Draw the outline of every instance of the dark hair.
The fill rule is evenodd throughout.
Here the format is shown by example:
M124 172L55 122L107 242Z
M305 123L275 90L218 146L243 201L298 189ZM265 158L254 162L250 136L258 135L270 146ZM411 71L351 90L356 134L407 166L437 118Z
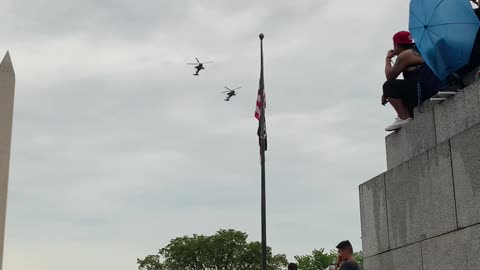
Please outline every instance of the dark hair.
M401 48L406 49L410 49L415 48L415 44L414 43L408 44L397 44L399 43L395 44Z
M351 244L348 240L344 240L346 241L342 241L335 247L338 249L343 250L347 250L351 253L353 253L353 248Z
M288 270L297 270L297 264L295 263L289 263L288 266Z

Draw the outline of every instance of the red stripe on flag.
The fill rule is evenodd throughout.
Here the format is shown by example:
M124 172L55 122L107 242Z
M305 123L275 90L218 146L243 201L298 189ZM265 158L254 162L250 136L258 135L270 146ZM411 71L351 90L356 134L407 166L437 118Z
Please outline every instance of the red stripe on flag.
M263 104L264 108L266 107L265 104L265 91L264 93L263 89L259 89L257 95L256 107L255 114L255 118L258 120L260 120L261 115L262 97L262 93L263 95Z

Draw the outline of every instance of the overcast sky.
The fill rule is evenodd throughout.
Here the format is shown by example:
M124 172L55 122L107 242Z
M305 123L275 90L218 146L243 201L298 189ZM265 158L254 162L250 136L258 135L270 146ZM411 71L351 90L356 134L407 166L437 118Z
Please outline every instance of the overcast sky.
M408 2L403 0L326 1L320 0L299 1L269 0L260 1L182 0L171 1L95 0L74 1L56 0L2 0L0 54L10 51L17 78L4 270L48 269L53 270L126 270L137 269L136 258L155 253L174 237L193 234L212 234L220 228L231 228L247 232L251 241L260 240L260 170L254 113L259 74L259 32L265 33L265 76L269 146L267 154L268 243L276 253L285 253L289 259L319 248L333 249L340 240L350 239L357 251L361 246L358 185L386 170L384 127L391 123L395 115L392 108L380 106L384 59L394 33L408 28ZM215 61L197 77L192 76L193 67L184 64L193 61L195 56L204 61ZM223 101L223 85L243 87L229 103Z

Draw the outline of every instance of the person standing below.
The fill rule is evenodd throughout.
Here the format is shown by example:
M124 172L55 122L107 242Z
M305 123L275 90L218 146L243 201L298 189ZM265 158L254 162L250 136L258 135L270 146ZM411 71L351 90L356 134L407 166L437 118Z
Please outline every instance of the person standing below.
M357 263L353 255L353 248L351 244L348 240L347 240L340 242L336 247L338 250L338 254L334 269L335 270L360 270L360 266Z

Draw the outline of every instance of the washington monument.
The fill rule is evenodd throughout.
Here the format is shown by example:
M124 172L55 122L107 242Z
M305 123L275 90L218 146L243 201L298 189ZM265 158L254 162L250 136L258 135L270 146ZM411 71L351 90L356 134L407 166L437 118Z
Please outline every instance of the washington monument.
M13 114L15 75L9 53L7 53L0 64L0 270L2 269L3 263L6 215L8 183L10 155Z

